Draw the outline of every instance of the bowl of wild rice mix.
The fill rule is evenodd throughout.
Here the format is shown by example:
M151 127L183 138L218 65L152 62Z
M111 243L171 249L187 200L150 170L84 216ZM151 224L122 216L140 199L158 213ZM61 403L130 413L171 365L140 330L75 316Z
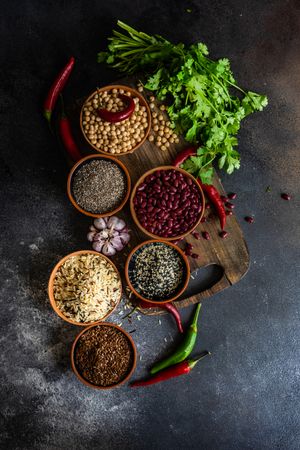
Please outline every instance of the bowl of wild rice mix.
M86 215L97 218L114 215L123 208L128 199L130 194L131 184L130 176L126 167L122 162L113 157L106 155L96 155L98 154L85 157L78 161L72 168L69 174L67 184L67 193L70 200L73 205L77 210Z
M78 325L85 326L103 321L112 313L119 303L122 295L122 285L119 272L115 265L105 256L94 251L86 250L82 250L70 254L61 259L51 272L48 285L48 293L51 305L54 310L61 318L70 323Z
M137 91L127 86L117 85L111 85L98 89L89 96L82 106L80 117L80 125L83 135L87 141L96 151L117 156L131 153L140 147L145 141L150 131L151 125L151 115L149 107L143 96Z

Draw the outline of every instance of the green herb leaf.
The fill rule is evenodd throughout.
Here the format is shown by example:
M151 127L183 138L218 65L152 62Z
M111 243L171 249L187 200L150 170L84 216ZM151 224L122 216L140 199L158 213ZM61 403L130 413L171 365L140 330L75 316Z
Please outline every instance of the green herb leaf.
M178 132L184 134L186 140L194 144L201 142L202 146L197 151L197 155L188 159L183 165L184 169L201 178L203 182L210 183L213 175L212 163L216 160L219 168L225 170L229 174L240 167L240 156L235 148L238 143L236 136L240 128L241 121L248 115L256 111L261 111L268 103L267 97L251 91L246 92L237 85L230 67L230 62L226 57L215 61L208 57L208 47L202 43L197 43L187 47L182 43L174 45L159 35L152 36L136 30L122 22L117 21L121 31L113 30L113 35L109 40L108 51L98 53L98 62L105 62L120 71L130 74L137 72L148 73L144 85L148 89L155 92L157 98L162 101L168 100L168 106L167 110L172 124ZM234 91L239 94L234 96Z

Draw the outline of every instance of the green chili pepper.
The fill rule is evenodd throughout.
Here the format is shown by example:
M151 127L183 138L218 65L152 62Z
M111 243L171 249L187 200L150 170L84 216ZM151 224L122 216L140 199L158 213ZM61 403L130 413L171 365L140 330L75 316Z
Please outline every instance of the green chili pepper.
M197 306L196 310L191 323L186 333L182 342L179 346L175 352L165 359L155 364L150 371L152 375L170 366L178 363L184 360L189 356L193 349L196 341L197 335L197 324L199 313L201 306L200 302Z

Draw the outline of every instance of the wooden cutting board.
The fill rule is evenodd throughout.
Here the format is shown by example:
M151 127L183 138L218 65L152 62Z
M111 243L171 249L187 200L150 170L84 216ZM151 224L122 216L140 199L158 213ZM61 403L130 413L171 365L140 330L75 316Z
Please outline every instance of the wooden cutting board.
M191 279L185 294L175 303L178 308L186 307L192 304L197 303L225 289L238 282L246 273L249 267L249 255L247 245L244 239L243 234L235 215L227 216L226 230L229 234L225 240L219 237L220 228L218 219L214 214L208 222L199 224L196 231L208 231L210 235L210 240L196 240L191 234L178 245L183 249L188 241L193 245L193 252L199 254L199 259L189 258L191 270ZM143 173L150 169L163 165L170 165L178 152L188 145L182 138L179 144L171 144L167 150L163 151L152 142L147 141L133 153L119 157L129 170L133 186ZM131 249L140 243L149 239L146 235L137 228L131 217L128 203L118 215L126 221L131 231L131 241L124 251L112 258L123 274L126 259ZM67 108L75 138L84 156L95 152L84 139L80 130L79 121L80 109L85 99L80 99L71 108ZM226 194L216 172L213 183L221 194ZM124 84L136 88L136 84L131 80L118 80L118 84ZM203 280L204 272L210 274L208 279ZM211 214L212 210L206 210L206 215ZM212 270L204 270L210 265ZM209 280L212 275L214 280Z

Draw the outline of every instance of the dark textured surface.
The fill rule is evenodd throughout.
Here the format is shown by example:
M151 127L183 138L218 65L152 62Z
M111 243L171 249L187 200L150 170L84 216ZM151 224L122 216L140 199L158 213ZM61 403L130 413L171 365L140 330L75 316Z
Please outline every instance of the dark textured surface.
M156 449L296 449L300 448L299 361L299 222L300 72L300 6L298 0L288 1L167 1L51 2L10 0L1 7L1 81L0 85L1 139L1 266L0 371L1 377L0 448L25 449ZM252 265L246 277L237 285L209 300L203 305L196 351L210 350L214 355L200 364L188 378L177 379L145 390L129 390L126 386L118 390L101 393L90 390L78 382L69 367L69 348L78 330L63 323L51 310L46 295L48 272L60 256L87 246L85 235L89 220L78 215L69 204L65 194L66 165L62 152L41 116L41 102L50 83L71 53L78 61L65 95L65 102L87 95L94 87L119 78L95 63L95 54L103 47L117 17L147 31L159 33L175 41L205 41L213 57L228 56L240 85L266 93L271 104L263 113L254 115L244 122L240 135L241 169L232 176L222 178L226 189L238 192L237 215L255 214L255 225L242 224L250 250ZM137 329L133 335L142 358L137 367L136 378L145 374L148 366L169 347L176 335L172 319L163 316L160 325L157 317L143 317L123 326L128 330ZM295 198L288 203L280 199L281 190L290 192ZM188 319L192 309L186 309L183 316ZM272 192L264 192L269 184Z

